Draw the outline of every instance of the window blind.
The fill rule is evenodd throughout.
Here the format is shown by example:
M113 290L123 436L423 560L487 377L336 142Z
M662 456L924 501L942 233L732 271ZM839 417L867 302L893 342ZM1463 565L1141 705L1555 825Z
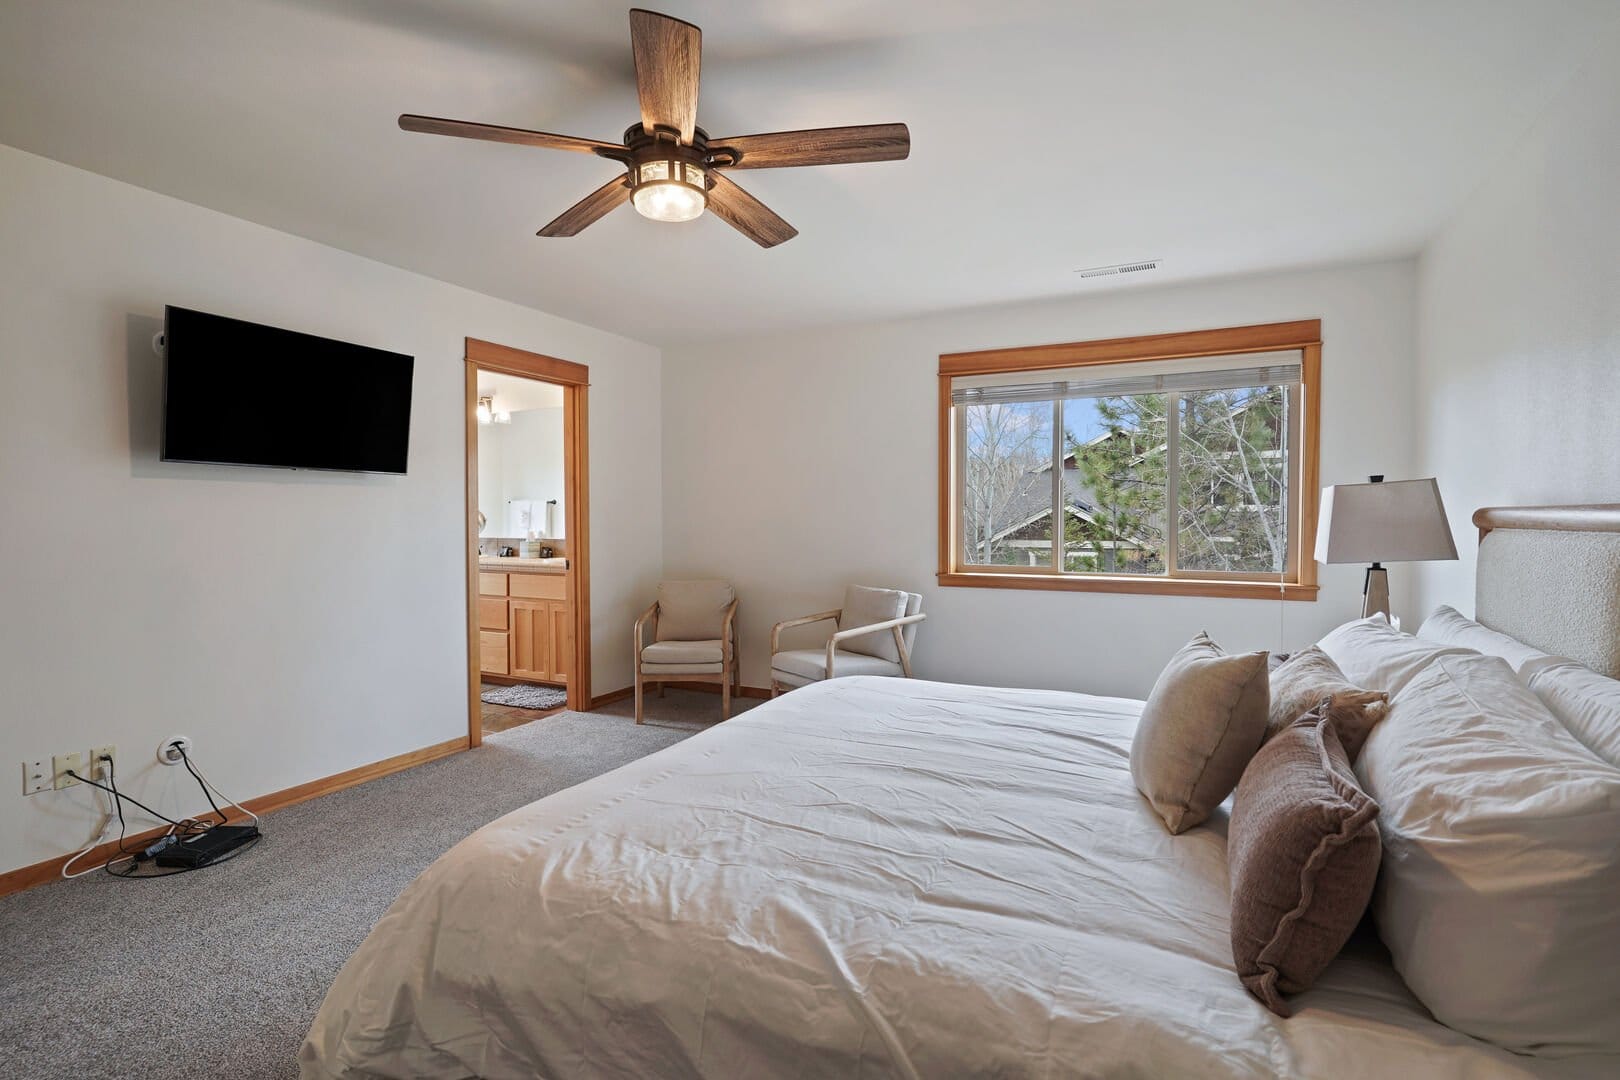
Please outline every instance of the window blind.
M953 385L951 395L952 405L1021 404L1057 400L1166 393L1171 392L1186 393L1293 384L1301 380L1301 365L1297 361L1252 366L1149 374L1128 374L1084 376L1064 375L1037 381L983 385Z

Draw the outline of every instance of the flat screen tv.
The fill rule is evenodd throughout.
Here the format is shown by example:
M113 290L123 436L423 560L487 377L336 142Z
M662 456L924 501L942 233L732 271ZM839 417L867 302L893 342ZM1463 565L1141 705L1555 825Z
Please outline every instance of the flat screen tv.
M162 457L163 461L398 474L406 473L414 357L178 307L166 307Z

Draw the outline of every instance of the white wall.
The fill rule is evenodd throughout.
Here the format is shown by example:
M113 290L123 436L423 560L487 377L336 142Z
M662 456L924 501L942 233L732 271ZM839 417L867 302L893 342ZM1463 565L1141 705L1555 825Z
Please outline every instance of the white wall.
M924 593L929 620L919 634L917 668L923 677L963 682L1083 689L1106 694L1145 695L1168 655L1201 627L1232 648L1297 648L1360 610L1361 569L1350 566L1323 567L1321 596L1315 603L937 588L937 360L939 353L1320 317L1324 321L1322 482L1356 481L1373 472L1405 476L1411 466L1414 265L1401 261L1106 294L838 330L806 332L666 349L664 387L664 555L667 576L725 575L739 590L744 682L768 685L768 628L778 619L837 606L845 582L901 586ZM1399 567L1392 574L1398 611L1407 595Z
M1507 160L1494 167L1458 215L1422 255L1419 271L1419 397L1417 455L1422 472L1438 476L1458 541L1460 562L1423 566L1418 601L1423 612L1442 602L1472 612L1476 541L1469 517L1481 505L1620 502L1620 33L1617 28Z
M189 778L151 762L160 739L186 732L213 780L244 799L463 735L466 731L463 336L475 336L591 365L594 681L605 691L629 682L628 627L660 575L659 350L0 146L0 711L0 758L12 779L0 793L0 871L37 861L85 843L91 817L89 788L21 797L17 762L108 742L120 746L122 779L133 794L168 812L197 813L201 802ZM417 358L408 476L381 477L159 464L160 364L149 343L168 302L413 354Z

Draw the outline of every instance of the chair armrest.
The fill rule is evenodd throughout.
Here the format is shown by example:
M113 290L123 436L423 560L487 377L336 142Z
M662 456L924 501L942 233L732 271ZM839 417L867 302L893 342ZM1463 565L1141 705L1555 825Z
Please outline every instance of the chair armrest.
M845 640L924 621L926 614L918 614L847 629L842 629L834 633L829 641L829 645Z
M722 629L723 663L729 664L734 648L735 639L734 622L738 604L738 600L734 598L724 611Z
M634 658L638 671L644 638L643 630L646 623L651 619L655 635L656 630L658 611L658 604L656 601L638 617L634 625Z
M902 634L902 627L922 621L927 617L925 613L918 614L837 631L829 639L826 646L826 678L833 678L834 656L838 645L841 641L887 630L893 633L903 670L908 678L911 674L909 657Z
M780 635L783 630L827 620L838 620L841 616L841 609L834 610L778 622L773 628L771 636L771 652L773 656L780 652L779 641Z

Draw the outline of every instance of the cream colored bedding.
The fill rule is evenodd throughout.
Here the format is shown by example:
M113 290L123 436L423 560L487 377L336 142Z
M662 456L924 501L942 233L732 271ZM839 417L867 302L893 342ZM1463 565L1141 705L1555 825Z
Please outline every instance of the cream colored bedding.
M808 686L671 748L505 816L450 850L401 896L334 982L301 1055L304 1077L487 1077L1563 1077L1620 1075L1620 1060L1518 1058L1442 1028L1417 1005L1374 942L1357 944L1282 1021L1244 993L1231 967L1224 818L1171 837L1132 785L1126 762L1140 701L888 679L847 678Z

